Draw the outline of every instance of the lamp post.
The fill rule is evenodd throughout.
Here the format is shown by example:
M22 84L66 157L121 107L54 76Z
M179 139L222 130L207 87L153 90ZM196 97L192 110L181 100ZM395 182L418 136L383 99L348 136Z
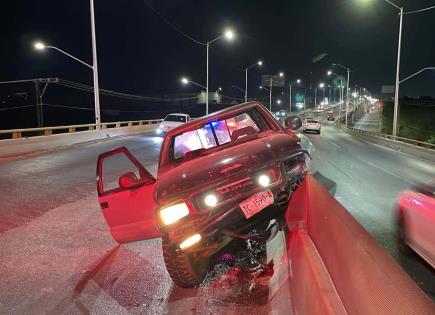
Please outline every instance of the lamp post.
M83 61L60 49L56 47L52 46L47 46L40 42L34 44L35 49L39 50L43 50L46 48L54 49L75 60L87 66L93 70L94 99L95 107L95 121L97 131L101 128L101 121L100 110L98 74L97 57L96 37L95 24L94 4L94 0L90 0L91 31L92 47L92 51L93 61L92 66Z
M340 103L339 112L340 110L339 116L341 116L342 110L342 105L344 101L344 91L343 80L342 76L339 76L331 71L328 71L327 74L329 76L334 76L340 79L340 88L339 92L340 98ZM346 109L345 124L347 128L347 121L348 105L348 101L347 103ZM348 93L348 92L349 91L345 92ZM348 96L347 93L346 95Z
M257 65L260 66L262 66L263 62L261 60L245 68L245 91L244 89L245 95L245 103L247 102L248 96L248 70L253 67Z
M301 83L301 79L297 79L293 81L290 81L289 86L289 111L291 114L292 110L292 86L295 81L298 85L299 84Z
M349 91L350 73L350 68L347 67L340 64L334 63L333 65L341 68L346 70L347 72L347 78L346 95L346 128L347 126L347 115L349 108ZM344 92L343 94L343 99L344 97ZM343 85L342 82L341 85Z
M54 46L49 45L45 45L45 44L41 42L37 42L33 45L36 50L42 51L46 49L52 49L57 51L76 61L89 68L93 70L94 88L95 115L95 119L96 129L100 129L101 125L100 118L100 107L99 96L98 77L98 73L96 65L96 54L94 61L94 66L91 65L78 58L59 48Z
M271 76L270 81L269 93L270 103L269 102L270 106L269 106L270 108L269 109L272 113L272 97L273 81L273 77L275 76ZM279 76L282 77L284 76L284 73L283 72L279 72Z
M220 39L224 38L228 40L233 40L235 36L234 32L231 30L226 30L224 34L221 35L206 43L206 115L208 115L209 111L209 49L211 44L216 41Z

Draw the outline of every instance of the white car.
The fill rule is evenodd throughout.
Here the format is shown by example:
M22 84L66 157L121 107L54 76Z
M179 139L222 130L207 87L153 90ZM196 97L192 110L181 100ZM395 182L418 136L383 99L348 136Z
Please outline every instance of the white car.
M188 122L192 119L190 117L188 114L178 113L174 113L166 116L164 120L160 123L158 128L156 132L158 135L162 135L166 133L170 130L175 128Z
M422 185L412 190L402 192L399 196L397 204L397 213L399 237L399 249L405 252L408 246L431 265L435 269L435 181L434 183Z
M306 119L303 124L303 132L310 131L316 132L316 133L320 134L321 130L321 125L319 121L311 119Z

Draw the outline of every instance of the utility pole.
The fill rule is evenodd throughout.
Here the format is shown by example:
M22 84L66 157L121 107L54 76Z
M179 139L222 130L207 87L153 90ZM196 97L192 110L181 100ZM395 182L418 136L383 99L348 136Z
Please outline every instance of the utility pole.
M42 99L38 80L34 80L35 93L36 101L36 111L37 123L37 127L42 127L43 125L43 116L42 103Z
M289 113L293 112L292 111L292 85L290 82L289 89Z

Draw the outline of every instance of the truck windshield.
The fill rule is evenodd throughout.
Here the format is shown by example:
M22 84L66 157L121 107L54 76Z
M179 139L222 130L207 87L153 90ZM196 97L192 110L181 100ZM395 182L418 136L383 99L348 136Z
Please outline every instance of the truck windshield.
M233 133L237 130L244 129L248 129L252 131L258 132L260 129L248 113L243 113L243 114L217 121L213 121L197 129L183 133L174 137L174 142L173 159L178 160L188 158L196 153L201 153L208 149L222 145L231 142Z
M173 114L166 116L167 117L163 120L165 121L176 122L180 122L185 123L186 121L186 116L182 115L171 115Z

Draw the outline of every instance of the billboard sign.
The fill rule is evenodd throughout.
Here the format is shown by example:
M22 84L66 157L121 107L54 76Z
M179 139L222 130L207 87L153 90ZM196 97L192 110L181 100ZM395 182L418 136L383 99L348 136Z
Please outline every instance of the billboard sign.
M285 76L275 75L262 75L262 78L261 85L265 87L270 87L271 85L271 80L272 82L272 86L275 87L283 87L285 84Z

